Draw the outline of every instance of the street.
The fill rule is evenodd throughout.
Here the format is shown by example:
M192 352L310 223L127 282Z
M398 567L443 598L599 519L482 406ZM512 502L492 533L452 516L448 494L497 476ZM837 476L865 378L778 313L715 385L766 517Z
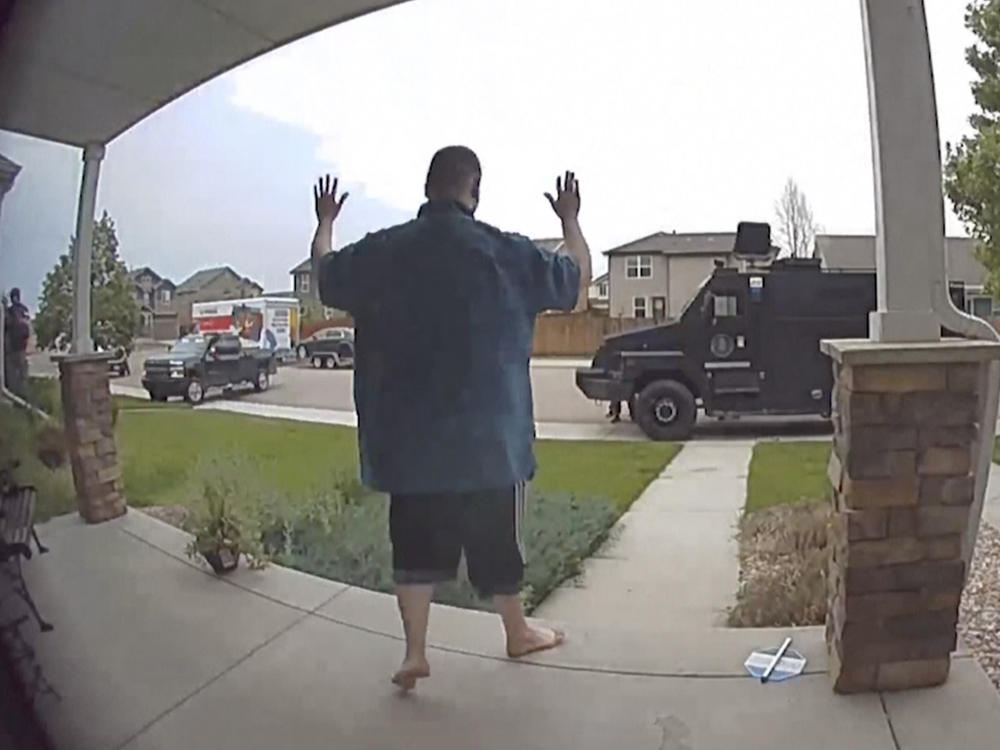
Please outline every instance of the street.
M353 371L316 369L306 365L293 365L280 368L269 391L258 394L251 391L239 391L231 397L264 404L345 411L353 411ZM604 423L608 404L590 402L575 386L574 369L587 363L581 359L540 359L532 362L531 373L536 421L552 423ZM828 423L812 418L744 418L738 421L720 421L703 417L698 420L697 435L704 437L728 436L765 438L770 437L821 436L831 434ZM145 348L135 351L131 358L131 376L112 379L113 383L141 388L142 364L145 358L162 349ZM49 355L36 353L29 357L31 372L35 375L56 375L58 370ZM208 399L225 398L213 393Z

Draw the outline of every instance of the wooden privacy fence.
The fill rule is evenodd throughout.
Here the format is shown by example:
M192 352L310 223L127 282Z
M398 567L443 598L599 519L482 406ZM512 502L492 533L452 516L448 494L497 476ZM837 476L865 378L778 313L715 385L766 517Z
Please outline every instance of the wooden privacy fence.
M539 316L536 321L533 344L533 356L560 356L587 357L593 355L606 336L640 329L656 324L652 319L616 318L590 313L553 313ZM353 321L349 318L302 321L300 335L304 338L322 329L332 327L353 327Z
M539 316L536 321L533 345L533 356L592 356L607 336L645 328L655 324L652 319L616 318L588 313L553 313Z

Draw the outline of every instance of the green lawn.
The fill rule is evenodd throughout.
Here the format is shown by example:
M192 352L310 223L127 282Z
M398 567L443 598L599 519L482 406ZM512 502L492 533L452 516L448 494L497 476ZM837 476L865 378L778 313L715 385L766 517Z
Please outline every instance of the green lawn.
M206 487L222 492L241 516L252 521L271 555L281 563L327 577L385 591L392 590L390 554L386 530L387 506L383 497L350 489L357 472L356 431L352 428L256 418L241 415L152 405L148 402L117 399L116 435L128 503L133 506L182 505L197 513L203 509ZM613 524L680 449L669 443L538 441L536 448L539 465L523 530L528 557L524 596L530 610L554 588L579 572L580 564L603 542ZM67 467L51 473L32 457L34 424L25 413L6 408L0 418L17 423L27 470L19 477L40 487L40 519L75 509L72 483ZM442 587L437 600L461 606L482 607L466 583Z
M321 492L329 486L331 469L357 473L356 431L352 428L256 418L226 413L177 409L165 412L123 410L118 417L118 445L124 468L126 491L132 505L188 504L188 478L201 457L253 462L269 488L294 495ZM680 449L673 443L629 442L538 441L536 448L539 468L533 484L537 490L608 499L622 513Z
M747 513L786 503L825 501L830 493L827 469L832 444L824 441L798 441L794 442L762 442L755 445L750 465L746 504L745 508Z

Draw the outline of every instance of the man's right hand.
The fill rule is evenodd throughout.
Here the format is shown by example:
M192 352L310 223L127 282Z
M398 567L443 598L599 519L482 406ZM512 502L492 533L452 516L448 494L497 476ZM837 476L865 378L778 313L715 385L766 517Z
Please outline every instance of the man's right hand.
M345 192L337 199L338 179L334 178L331 185L331 177L327 175L319 179L313 189L316 215L318 222L332 224L338 216L349 194Z
M556 184L556 193L555 197L550 193L544 193L553 210L563 222L574 220L578 217L581 202L580 198L579 185L574 172L567 171L564 177L557 177Z

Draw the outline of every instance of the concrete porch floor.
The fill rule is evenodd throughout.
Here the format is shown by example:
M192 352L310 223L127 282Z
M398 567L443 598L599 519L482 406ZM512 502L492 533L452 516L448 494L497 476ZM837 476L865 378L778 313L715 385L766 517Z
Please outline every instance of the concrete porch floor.
M52 551L24 566L42 611L57 627L51 634L31 634L45 675L62 699L42 698L39 710L59 750L203 748L253 750L257 748L514 748L640 748L680 750L791 747L815 749L918 750L946 747L995 748L1000 731L1000 699L973 659L956 654L950 681L943 688L900 694L837 697L829 690L820 628L796 630L794 644L810 658L808 674L785 684L760 685L745 675L741 664L751 649L776 643L784 632L672 626L663 632L568 628L569 644L523 665L503 659L499 623L489 614L436 606L431 620L432 676L410 697L400 698L387 679L401 657L400 628L392 598L277 567L258 572L242 570L220 580L183 558L186 534L132 509L123 519L90 527L72 515L53 520L39 530Z

